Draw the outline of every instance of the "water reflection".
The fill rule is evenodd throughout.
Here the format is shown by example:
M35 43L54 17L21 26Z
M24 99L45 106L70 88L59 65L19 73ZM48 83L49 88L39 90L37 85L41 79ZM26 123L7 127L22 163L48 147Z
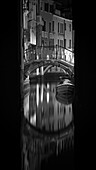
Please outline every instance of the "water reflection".
M38 170L42 169L41 164L43 160L48 160L50 156L54 154L58 156L63 152L67 150L71 150L73 148L74 140L74 128L72 102L66 104L66 101L64 104L64 96L60 97L63 99L58 100L58 95L56 98L56 87L57 83L45 82L47 83L41 82L43 83L31 84L29 92L25 95L24 100L24 126L22 135L23 147L22 153L23 165L24 169L34 170Z
M30 93L27 94L24 99L24 114L25 116L32 125L43 130L48 131L56 131L66 127L71 122L73 118L72 109L72 103L68 104L68 100L67 103L61 102L57 99L56 94L56 84L51 84L47 83L45 84L41 83L43 84L32 84L30 88ZM64 100L63 98L62 100ZM67 100L66 98L65 100ZM60 99L60 96L59 97Z
M29 168L29 170L33 169L34 170L38 170L42 169L41 167L41 163L45 160L49 161L48 160L49 158L52 154L56 154L54 155L58 156L64 152L72 149L73 148L74 136L74 129L72 125L69 129L67 129L63 135L63 132L60 136L58 135L52 137L52 136L41 135L37 132L35 130L31 129L27 126L25 128L28 133L29 130L29 135L27 132L27 136L24 132L23 135L23 165L25 169ZM66 165L66 162L65 163Z
M26 96L25 94L24 103L24 115L29 121L29 92Z

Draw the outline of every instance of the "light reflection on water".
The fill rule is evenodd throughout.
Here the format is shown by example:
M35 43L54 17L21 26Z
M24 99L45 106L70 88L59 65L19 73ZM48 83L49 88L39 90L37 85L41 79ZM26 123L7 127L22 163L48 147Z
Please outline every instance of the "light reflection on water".
M56 156L58 156L63 152L71 148L72 150L74 143L74 125L70 126L71 122L72 124L73 116L72 103L68 104L64 104L64 99L61 103L56 98L56 82L53 83L49 82L45 82L47 83L41 82L43 83L31 84L29 91L25 96L24 99L24 115L25 117L32 126L29 128L29 126L24 126L26 127L30 130L30 132L27 136L24 132L23 135L23 158L23 165L25 169L34 170L38 169L38 170L42 169L41 166L41 162L45 159L49 160L48 159L51 155L55 153ZM33 126L34 127L41 130L42 133L39 133L39 131L34 130ZM44 133L42 132L50 132L48 136ZM68 164L70 163L68 159ZM52 135L51 133L52 131L53 133ZM56 132L55 136L54 132ZM61 102L61 97L60 100ZM66 128L69 127L68 129Z
M73 118L72 107L72 103L70 104L64 104L64 102L60 103L56 98L56 83L57 82L53 83L45 82L47 83L43 83L39 84L40 83L35 84L31 84L30 88L30 92L28 93L27 94L24 99L24 114L27 119L30 123L31 124L36 127L42 129L46 131L56 131L61 129L69 125Z

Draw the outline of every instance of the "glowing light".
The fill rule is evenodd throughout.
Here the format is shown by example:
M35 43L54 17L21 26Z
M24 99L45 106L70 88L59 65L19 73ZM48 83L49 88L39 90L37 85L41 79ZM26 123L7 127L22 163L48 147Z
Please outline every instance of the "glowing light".
M30 43L36 45L36 31L34 29L33 32L31 28L30 31Z
M36 113L34 113L34 115L30 117L30 122L32 125L36 125Z
M44 74L43 67L42 65L41 70L41 75L43 75Z
M47 103L49 103L49 92L47 92Z
M71 63L74 64L74 56L72 56L72 58Z
M66 61L71 62L72 56L72 52L65 49Z
M37 54L37 59L38 61L39 57Z
M29 116L29 93L25 96L24 101L24 115L28 120Z
M62 49L61 54L63 60L64 57L64 51Z
M37 68L36 71L36 75L39 75L39 68Z
M39 75L39 68L37 68L36 71L36 75ZM37 59L38 61L39 57L37 54Z
M36 98L37 108L39 104L39 84L37 84L36 89Z
M50 85L49 87L49 83L47 83L47 89L49 89Z
M41 102L43 102L43 83L41 86Z
M47 91L47 103L49 103L49 91ZM48 90L50 86L49 87L49 83L47 83L47 90Z
M49 55L47 55L47 60L49 60Z

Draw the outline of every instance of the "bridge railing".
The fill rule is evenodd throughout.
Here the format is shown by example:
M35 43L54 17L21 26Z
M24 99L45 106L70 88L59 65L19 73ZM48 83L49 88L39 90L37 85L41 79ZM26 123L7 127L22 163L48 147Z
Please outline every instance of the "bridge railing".
M61 46L56 45L54 46L37 46L39 47L35 46L30 46L26 51L25 49L25 53L27 57L27 61L39 59L61 59L70 63L74 64L74 54L71 50L67 49L65 49L65 48Z

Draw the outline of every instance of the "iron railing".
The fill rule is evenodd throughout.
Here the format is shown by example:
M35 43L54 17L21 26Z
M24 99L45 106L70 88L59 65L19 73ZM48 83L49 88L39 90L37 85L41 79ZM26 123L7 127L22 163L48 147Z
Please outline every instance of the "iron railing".
M69 57L73 58L71 57L74 55L73 51L70 50L63 47L57 45L53 46L37 46L39 47L31 45L30 45L27 50L24 51L24 56L27 60L27 61L31 60L42 59L62 59L66 61L66 57L65 50L66 50L72 53L73 54ZM72 60L71 58L69 62L71 63L71 59ZM37 56L38 54L38 58Z

